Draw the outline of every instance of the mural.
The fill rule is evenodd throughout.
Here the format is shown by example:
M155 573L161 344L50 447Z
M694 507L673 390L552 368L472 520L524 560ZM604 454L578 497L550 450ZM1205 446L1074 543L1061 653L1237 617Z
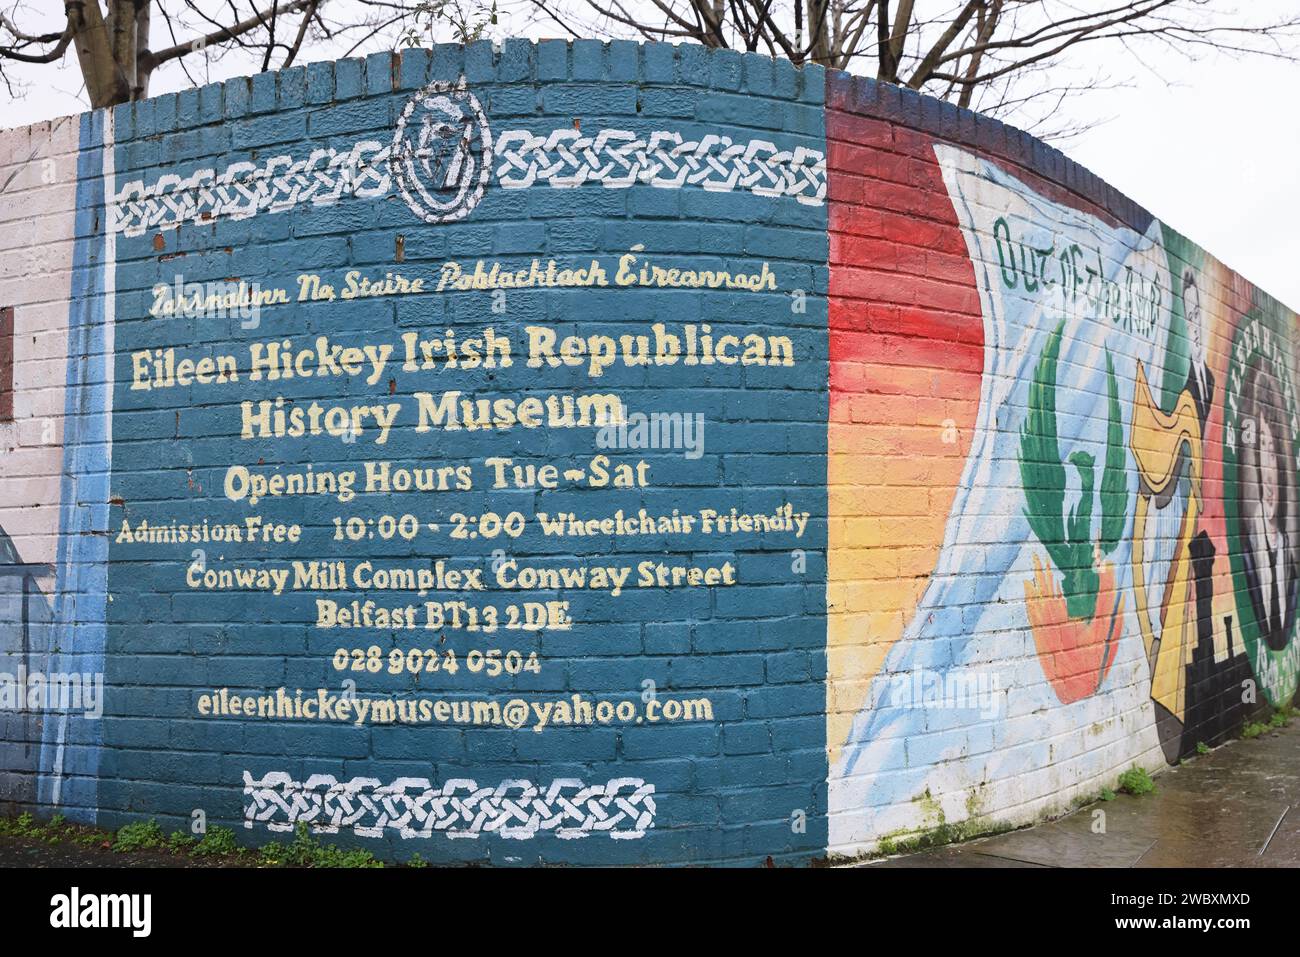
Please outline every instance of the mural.
M830 777L831 844L859 848L884 835L988 817L1028 819L1096 791L1115 770L1158 751L1168 763L1194 752L1198 742L1219 743L1265 704L1286 704L1295 692L1294 575L1295 405L1287 337L1293 320L1155 219L1136 230L1037 177L1033 184L1005 163L918 136L908 144L930 149L953 209L947 232L961 232L982 319L981 374L959 384L978 393L978 415L968 424L970 449L946 510L935 565L914 601L901 608L902 629L887 641L868 684L850 667L830 675L828 734L844 734ZM890 543L849 538L831 542L831 595L849 567L835 556L887 551ZM852 416L838 444L835 409L858 391L838 388L833 370L832 445L852 461L858 438ZM862 362L873 353L832 326L832 362ZM836 722L837 692L856 681L863 690L847 733ZM919 705L899 677L920 674L937 692ZM942 335L945 317L918 310L918 335ZM857 121L844 138L875 139L870 121ZM942 429L932 429L929 447L914 454L933 459ZM842 309L871 295L847 287ZM841 228L853 233L858 212L844 210ZM856 501L831 497L849 515L859 514ZM964 390L944 393L955 412Z
M1295 694L1297 647L1293 640L1296 615L1297 527L1296 498L1298 445L1291 351L1285 347L1283 337L1288 331L1276 315L1257 308L1243 318L1233 335L1227 378L1227 417L1223 430L1224 498L1237 618L1253 668L1270 703L1280 706Z
M90 637L88 654L82 637L102 632L106 597L103 585L108 451L105 438L109 400L101 384L106 351L102 290L102 240L95 237L96 203L102 213L103 156L80 148L102 125L103 117L83 116L0 135L0 220L9 226L0 241L0 259L6 263L0 297L7 301L8 339L0 353L11 390L0 418L0 609L0 800L19 806L58 806L71 820L94 820L103 708L102 644ZM38 215L44 245L28 246Z
M0 620L3 624L0 665L8 679L0 692L4 707L0 714L0 752L4 755L0 770L0 801L34 805L37 800L37 776L40 770L40 751L45 715L38 703L29 700L27 674L44 672L50 646L48 631L52 617L49 601L37 582L49 569L23 562L11 538L0 529Z
M481 200L490 176L492 164L492 142L489 124L480 104L461 79L457 84L433 83L408 100L399 116L388 160L393 178L411 210L428 223L456 220L468 215Z
M1096 793L1126 767L1167 765L1294 697L1300 663L1300 453L1294 315L1154 218L1012 130L845 74L684 46L509 41L294 68L1 136L0 329L0 802L113 827L148 815L170 829L222 824L253 844L303 825L387 857L511 864L785 863L873 851L886 839L952 824L1026 823Z
M40 788L12 796L112 826L145 813L172 827L224 824L254 844L302 823L389 856L504 863L713 863L748 855L806 858L825 848L825 752L820 710L824 632L825 317L813 274L825 261L824 109L800 76L773 97L796 125L765 130L611 103L588 86L529 82L528 95L564 108L518 111L519 82L451 71L422 51L408 53L400 89L388 61L349 93L349 68L327 63L293 75L330 83L326 100L295 103L288 75L219 88L216 109L204 114L198 94L165 122L150 104L87 117L79 130L77 192L66 207L93 218L70 227L73 284L65 298L68 404L61 475L53 665L103 674L103 719L45 715ZM707 89L676 94L708 113ZM772 242L768 229L805 238Z

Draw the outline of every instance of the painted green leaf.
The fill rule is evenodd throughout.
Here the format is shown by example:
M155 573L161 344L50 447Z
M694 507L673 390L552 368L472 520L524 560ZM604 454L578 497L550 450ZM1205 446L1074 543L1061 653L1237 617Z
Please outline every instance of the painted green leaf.
M1059 450L1055 402L1057 369L1064 327L1064 320L1050 334L1033 373L1028 396L1028 413L1021 431L1019 465L1027 503L1025 514L1032 530L1047 551L1052 564L1062 573L1062 592L1071 618L1091 620L1101 579L1092 559L1091 526L1096 497L1094 456L1084 451L1076 451L1068 457L1080 477L1081 497L1066 519L1064 513L1066 474ZM1102 484L1102 524L1100 544L1105 553L1113 550L1123 532L1127 493L1118 388L1108 351L1108 421L1107 452Z
M1121 409L1118 392L1118 385L1110 353L1107 349L1108 416L1107 449L1100 494L1102 510L1102 518L1099 543L1102 553L1108 555L1116 548L1125 530L1128 504L1128 489Z

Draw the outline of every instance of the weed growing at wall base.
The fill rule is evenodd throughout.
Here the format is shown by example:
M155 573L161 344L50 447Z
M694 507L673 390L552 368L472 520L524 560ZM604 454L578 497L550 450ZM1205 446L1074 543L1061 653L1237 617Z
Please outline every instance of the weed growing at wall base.
M1119 775L1117 790L1135 796L1140 796L1154 792L1157 787L1146 770L1139 767L1133 767Z
M221 826L210 827L199 840L180 830L168 834L153 818L124 825L115 833L71 823L58 814L43 824L28 812L15 818L0 817L0 837L40 843L51 846L69 844L127 856L160 855L188 858L194 862L214 867L372 868L385 866L365 849L344 849L321 841L312 835L306 823L300 822L293 828L293 838L288 842L270 841L257 848L240 847L233 829ZM421 867L427 865L418 854L412 856L410 866Z

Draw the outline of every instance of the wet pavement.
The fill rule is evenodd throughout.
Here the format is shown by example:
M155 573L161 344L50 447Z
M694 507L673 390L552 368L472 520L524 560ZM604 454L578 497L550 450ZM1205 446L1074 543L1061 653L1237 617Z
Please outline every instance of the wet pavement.
M856 866L887 867L1300 867L1300 721L1290 726L1252 740L1237 740L1154 776L1155 792L1139 797L1122 794L1107 802L1096 802L1055 821L996 836L867 863ZM1104 832L1096 833L1097 811L1104 811Z
M1156 775L1156 792L1139 797L1119 794L1112 801L1095 803L1055 821L969 842L851 866L880 867L1300 867L1300 723L1251 740L1236 741ZM196 867L233 865L159 851L121 854L101 847L0 836L0 867ZM1104 833L1094 831L1097 810L1105 812Z

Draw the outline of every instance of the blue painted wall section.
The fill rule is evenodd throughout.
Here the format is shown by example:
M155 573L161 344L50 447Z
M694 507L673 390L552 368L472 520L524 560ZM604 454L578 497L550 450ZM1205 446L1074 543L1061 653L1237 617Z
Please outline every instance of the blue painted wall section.
M197 809L256 844L303 820L392 858L508 863L750 862L816 856L825 848L826 218L822 74L763 58L657 45L509 41L320 64L159 98L116 110L117 310L108 644L108 708L98 819L113 826L146 814L183 828ZM633 414L665 413L703 424L699 449L607 447L598 427L419 428L419 395L514 401L615 394ZM369 419L355 435L241 436L244 403L269 401L277 411L373 405L397 410L386 436ZM529 328L567 336L648 336L651 351L681 347L681 362L528 365ZM787 527L546 535L539 516L697 516L703 511L790 520ZM157 315L158 288L234 281L290 293L257 316ZM473 344L489 328L513 347L510 367L401 369L405 337ZM278 695L288 698L406 701L395 720L230 714L230 700ZM590 273L578 287L435 289L446 268L529 271L535 262ZM710 332L790 342L791 364L687 364L688 336L702 344ZM300 541L155 541L117 534L123 526L246 526L301 525ZM519 569L631 568L627 587L498 588L495 574ZM417 569L483 577L487 590L391 591L357 585L359 566L376 571ZM356 470L356 494L270 494L253 504L239 481ZM420 627L319 627L319 602L417 608ZM618 284L621 262L635 279L643 267L754 275L756 289ZM167 385L160 362L238 357L239 382ZM395 347L378 377L320 366L321 336L333 347ZM443 474L439 490L366 492L367 465ZM293 378L250 380L252 348L315 351ZM345 299L346 275L426 280L423 292ZM707 584L636 587L641 564L713 569ZM205 574L273 572L290 573L285 591L205 585ZM568 602L540 631L508 630L507 617L531 603ZM293 587L294 561L344 569L342 588ZM564 477L601 455L632 487ZM554 489L505 467L486 464L507 458L516 466L559 467ZM335 286L335 300L297 301L304 273ZM538 708L572 706L575 726L539 726ZM507 655L514 675L468 661L474 651ZM648 720L648 708L675 714L675 703L703 710L692 720ZM418 702L488 709L421 717ZM425 602L446 604L441 628L425 629ZM393 132L414 152L403 169ZM501 616L494 632L482 618L489 603ZM232 167L252 175L211 186ZM478 632L452 623L478 611ZM512 707L531 714L512 728Z

